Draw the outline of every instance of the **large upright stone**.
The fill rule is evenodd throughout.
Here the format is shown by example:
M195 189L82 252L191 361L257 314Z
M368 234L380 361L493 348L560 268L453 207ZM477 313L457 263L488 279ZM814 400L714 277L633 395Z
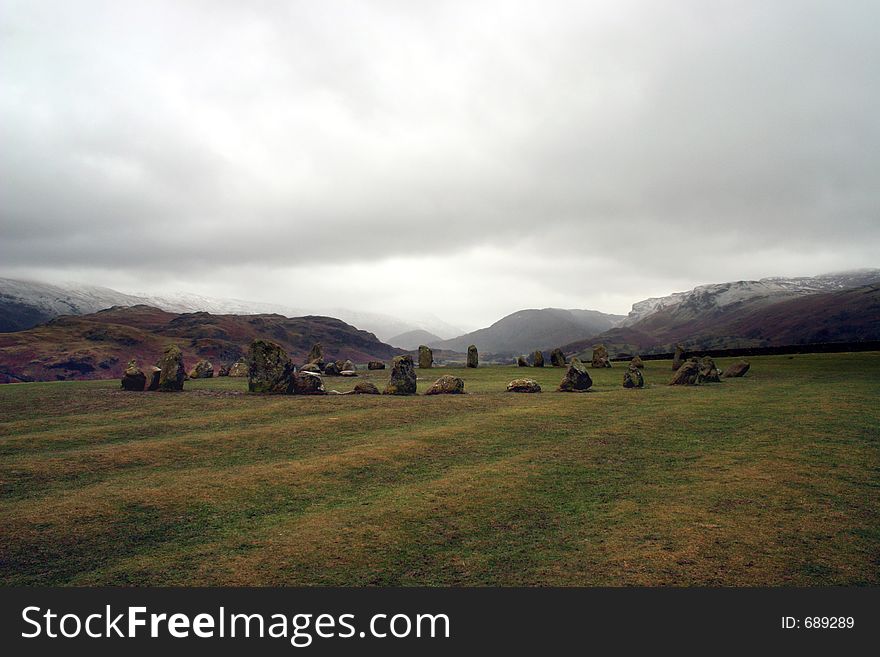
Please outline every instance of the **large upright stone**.
M687 361L682 362L679 367L675 372L669 385L696 385L699 374L699 365L695 358Z
M566 359L563 352L560 348L556 348L552 350L550 357L551 365L554 367L563 367L566 363Z
M424 369L431 368L433 365L433 352L428 346L424 345L420 345L418 357L419 357L419 368Z
M208 361L203 359L197 362L188 375L190 379L212 378L214 374L213 365Z
M685 353L684 348L678 343L675 348L675 352L673 357L672 368L675 371L677 371L685 361L684 357Z
M276 394L286 394L291 384L291 377L295 370L293 365L284 349L276 343L266 340L258 339L251 343L246 358L248 366L248 388L250 392Z
M417 376L415 370L413 361L411 355L402 355L394 358L392 362L391 375L389 382L384 389L383 394L392 395L415 395L417 386Z
M311 349L306 360L306 364L313 364L317 366L319 370L323 371L324 367L324 354L322 345L319 343L315 343Z
M290 378L290 384L287 391L289 394L302 395L327 395L321 374L305 371L293 373Z
M634 367L642 370L645 366L643 361L637 353L631 360L630 367Z
M750 362L743 360L741 360L728 366L724 371L722 375L725 378L736 378L744 376L750 370Z
M479 360L478 357L478 351L475 345L469 345L467 352L467 367L472 368L477 368Z
M424 393L427 395L450 394L463 394L465 384L463 379L449 375L444 375L435 381L429 389Z
M162 356L159 361L158 365L161 371L159 377L158 390L163 392L176 391L182 391L185 378L186 378L186 371L184 366L182 353L176 344L169 344L165 349Z
M129 391L144 391L146 383L146 376L142 370L138 367L135 360L130 360L123 374L121 381L121 389Z
M642 373L638 367L631 364L624 374L623 381L623 388L644 388L644 378Z
M719 372L712 358L708 356L704 356L698 361L699 369L697 383L721 383Z
M527 367L529 366L527 358L523 355L519 355L517 359L517 366L520 367Z
M544 357L542 351L536 350L533 354L532 359L532 363L533 367L544 367Z
M592 368L610 368L611 365L607 349L603 344L594 346L591 364Z
M592 380L585 366L576 358L572 358L567 371L558 388L559 392L574 392L587 391L592 385Z

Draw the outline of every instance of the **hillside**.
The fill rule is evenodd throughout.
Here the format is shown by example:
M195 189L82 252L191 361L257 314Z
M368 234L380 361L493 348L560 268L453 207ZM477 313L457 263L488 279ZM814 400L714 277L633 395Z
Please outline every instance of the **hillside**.
M73 283L52 284L41 282L0 277L0 333L27 329L62 315L82 315L117 306L149 305L173 313L209 312L216 315L240 315L275 314L290 317L313 315L336 317L347 323L375 334L382 340L407 331L426 330L444 339L461 334L461 330L432 315L408 316L405 320L391 315L344 308L305 308L288 304L259 302L228 298L209 297L186 292L180 292L161 295L127 294L110 288Z
M592 339L567 344L563 348L566 353L579 353L591 348L594 343L602 342L618 351L669 352L676 343L698 348L725 348L790 345L829 342L856 342L880 339L880 283L850 289L795 297L777 301L763 297L755 297L720 306L698 306L694 303L681 304L660 310L629 326L616 327Z
M155 363L167 343L174 342L182 349L187 367L200 358L211 360L216 366L234 361L244 354L249 343L256 338L270 339L283 345L295 362L303 362L315 341L323 344L327 359L350 359L359 364L372 359L389 359L401 351L377 340L373 334L359 330L337 319L318 316L288 318L278 315L214 315L207 313L172 313L144 305L125 308L117 307L87 315L59 317L45 324L23 331L0 334L0 382L40 380L93 379L119 377L129 358L136 358L143 364Z
M390 338L387 340L388 344L410 351L416 349L421 345L429 345L438 342L442 342L442 338L428 331L417 329L400 334Z
M536 349L549 349L603 332L616 325L623 317L590 310L570 310L555 308L521 310L503 318L490 326L455 338L434 343L430 346L457 352L464 352L470 344L475 344L480 352L515 355L527 353Z

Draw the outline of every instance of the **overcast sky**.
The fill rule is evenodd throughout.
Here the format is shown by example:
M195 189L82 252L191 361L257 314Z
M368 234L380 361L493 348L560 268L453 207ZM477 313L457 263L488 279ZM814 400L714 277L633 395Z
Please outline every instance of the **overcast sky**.
M782 1L431 2L67 1L2 1L0 15L0 274L53 281L79 280L131 292L185 291L302 306L340 306L401 315L430 312L467 329L485 325L519 308L556 306L626 313L633 301L707 283L779 275L806 275L880 264L880 2Z

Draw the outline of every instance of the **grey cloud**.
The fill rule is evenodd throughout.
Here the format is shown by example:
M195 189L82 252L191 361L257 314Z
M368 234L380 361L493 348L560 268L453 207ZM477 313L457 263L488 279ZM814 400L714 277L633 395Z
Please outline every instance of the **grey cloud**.
M262 294L334 296L334 305L362 304L370 291L353 292L342 271L372 281L376 303L416 304L382 274L396 260L410 261L409 278L436 292L433 308L457 323L526 305L590 306L619 312L636 299L699 283L776 274L816 274L824 267L875 266L880 243L876 173L880 164L880 44L873 34L880 12L872 2L693 2L660 3L238 3L6 3L0 18L6 60L0 75L0 261L8 269L81 274L113 287L114 277L142 279L158 268L177 283L241 293L242 278L265 280ZM413 255L445 263L446 283L429 280ZM481 307L462 300L473 288L492 299ZM320 281L302 273L320 265Z

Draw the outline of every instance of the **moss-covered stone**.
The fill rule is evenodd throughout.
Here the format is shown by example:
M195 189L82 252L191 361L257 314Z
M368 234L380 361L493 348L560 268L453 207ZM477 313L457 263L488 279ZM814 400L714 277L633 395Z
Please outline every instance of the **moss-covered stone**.
M144 391L146 383L146 376L138 366L135 360L130 360L124 372L121 381L121 389L129 391Z
M389 382L384 389L383 394L390 395L415 395L417 387L417 378L412 357L408 355L402 355L394 358L392 362L391 377Z
M182 391L186 375L186 371L184 366L182 353L176 344L169 344L165 349L158 365L160 369L158 387L158 391L167 392Z
M195 366L190 371L188 377L192 379L212 378L214 375L214 371L212 363L204 359L197 362Z
M551 351L550 360L552 367L564 367L566 364L566 359L564 354L560 348L556 348Z
M433 367L433 352L428 346L424 345L420 345L418 357L419 357L419 368L423 369L427 369Z
M465 381L459 377L448 375L444 375L435 381L425 393L427 395L450 394L464 394Z
M592 368L610 368L611 366L610 360L607 349L603 343L598 345L594 346L591 364Z
M510 382L506 388L508 392L525 393L541 393L541 388L537 381L530 379L522 378L520 379L516 379Z
M623 382L623 388L643 388L645 384L642 372L636 366L631 365L624 373Z
M532 356L532 367L544 367L544 357L542 351L536 350Z
M479 361L478 355L478 351L475 345L469 345L467 352L467 367L472 368L477 368Z
M573 357L564 377L560 383L558 389L561 392L578 392L587 391L592 385L592 380L586 368L579 359Z
M271 341L259 339L253 341L250 346L246 358L248 369L248 388L250 392L270 394L282 394L287 393L291 383L291 377L295 369L286 352L280 345Z

